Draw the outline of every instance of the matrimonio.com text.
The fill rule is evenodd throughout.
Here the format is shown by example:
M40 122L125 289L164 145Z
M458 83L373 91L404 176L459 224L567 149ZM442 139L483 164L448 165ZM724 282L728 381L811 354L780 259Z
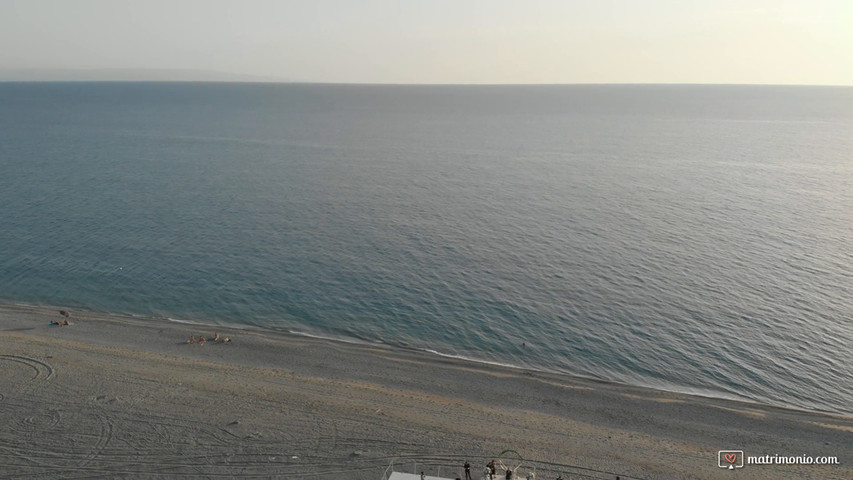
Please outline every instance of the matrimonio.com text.
M839 465L840 463L837 456L813 456L804 454L798 455L783 455L777 454L769 455L745 455L743 450L720 450L718 453L718 465L720 468L733 469L737 469L753 465Z

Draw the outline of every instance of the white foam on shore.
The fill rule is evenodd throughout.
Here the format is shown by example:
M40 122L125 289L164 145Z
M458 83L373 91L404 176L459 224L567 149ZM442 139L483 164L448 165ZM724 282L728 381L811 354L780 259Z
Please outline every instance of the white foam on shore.
M285 332L293 335L322 340L360 345L389 345L381 341L371 342L365 340L349 337L341 337L311 333L297 330L291 330L289 329ZM274 332L277 330L268 329Z

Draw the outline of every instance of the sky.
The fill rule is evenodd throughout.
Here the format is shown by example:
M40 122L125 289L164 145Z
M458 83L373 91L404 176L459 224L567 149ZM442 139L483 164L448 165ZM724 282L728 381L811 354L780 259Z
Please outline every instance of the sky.
M90 78L207 80L228 79L347 83L491 84L656 83L853 85L853 0L301 0L0 0L0 79L56 80Z

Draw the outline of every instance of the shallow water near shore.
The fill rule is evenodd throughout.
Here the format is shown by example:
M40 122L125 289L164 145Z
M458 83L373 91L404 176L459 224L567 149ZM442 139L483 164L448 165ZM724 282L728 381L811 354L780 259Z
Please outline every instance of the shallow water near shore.
M853 222L853 88L672 86L432 87L200 84L0 84L0 296L5 302L49 305L207 323L244 325L429 350L442 354L672 390L745 399L784 406L853 414L853 322L850 226Z

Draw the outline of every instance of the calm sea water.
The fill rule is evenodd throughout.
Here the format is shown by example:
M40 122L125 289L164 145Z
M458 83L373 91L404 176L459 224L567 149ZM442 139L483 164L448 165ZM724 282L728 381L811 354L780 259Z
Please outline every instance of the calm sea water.
M853 88L686 86L381 86L98 83L34 84L0 84L0 300L216 323L248 325L433 350L440 353L647 386L853 414Z

